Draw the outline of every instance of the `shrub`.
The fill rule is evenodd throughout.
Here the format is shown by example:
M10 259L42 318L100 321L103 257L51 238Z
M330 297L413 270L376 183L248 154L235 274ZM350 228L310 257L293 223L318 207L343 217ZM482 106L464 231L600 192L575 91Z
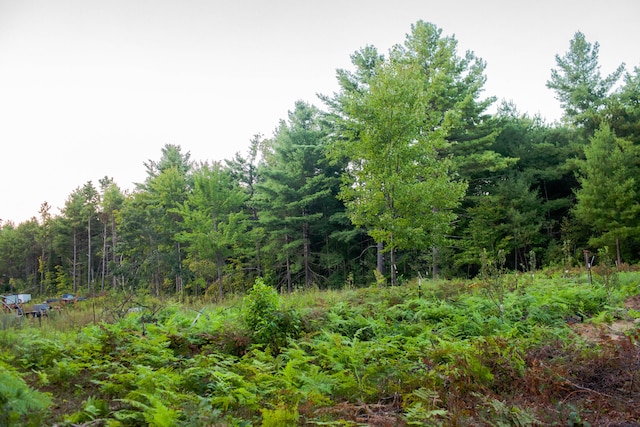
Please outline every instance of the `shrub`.
M300 328L300 319L298 314L293 310L282 310L280 307L281 303L280 298L275 289L265 284L262 278L257 278L253 287L245 298L245 305L243 315L247 328L251 331L254 343L265 345L271 348L274 352L278 353L280 349L285 346L288 338L293 338L298 336Z

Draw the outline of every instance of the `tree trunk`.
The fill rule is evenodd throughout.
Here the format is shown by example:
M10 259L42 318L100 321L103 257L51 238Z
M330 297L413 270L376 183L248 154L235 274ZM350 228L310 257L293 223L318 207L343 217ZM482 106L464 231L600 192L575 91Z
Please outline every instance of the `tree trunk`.
M116 255L116 245L117 241L115 219L112 214L111 224L112 238L111 244L112 248L111 252L113 265L119 265L122 263L118 261ZM112 274L112 285L115 290L117 286L117 279L115 274ZM124 282L123 285L124 287Z
M44 295L43 294L43 292L45 273L45 254L44 243L43 245L39 262L39 266L38 266L40 274L40 296Z
M433 246L432 251L432 278L434 279L438 276L439 272L438 267L438 258L439 252L438 247Z
M219 294L220 302L222 302L224 298L223 282L222 277L222 266L223 262L221 257L216 255L217 278L218 285L219 289Z
M618 238L616 238L616 249L617 259L617 263L618 269L621 265L621 260L620 243L620 239Z
M102 262L101 285L101 292L105 291L104 290L106 272L107 254L107 222L105 219L103 227L103 247Z
M76 230L74 227L73 234L73 291L74 295L76 294L77 290L77 239Z
M389 252L390 254L390 266L391 282L391 286L396 286L396 270L395 259L396 253L395 248L392 247Z
M181 247L180 242L177 242L176 248L178 257L178 273L176 276L176 292L182 294L183 292L182 268L182 266Z
M88 254L87 269L87 290L89 296L91 293L91 255L92 257L91 250L91 217L89 214L88 219L88 230L87 235L88 239L87 250Z
M384 259L383 254L384 246L382 242L378 242L380 243L377 243L377 270L380 276L384 276Z
M309 223L305 222L303 225L303 250L305 277L305 288L309 289L311 280L310 259L310 254Z
M287 288L287 292L290 293L292 292L292 283L291 268L289 255L287 253L286 260L286 274ZM289 235L285 236L285 244L288 245L289 241Z

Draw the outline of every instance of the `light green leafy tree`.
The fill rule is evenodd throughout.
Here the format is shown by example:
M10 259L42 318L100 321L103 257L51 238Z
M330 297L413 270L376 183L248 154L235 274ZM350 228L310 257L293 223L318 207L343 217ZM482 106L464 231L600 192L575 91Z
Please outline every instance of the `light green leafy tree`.
M248 226L247 215L243 210L246 194L232 179L228 169L218 163L200 165L193 173L193 189L185 202L177 211L184 220L184 231L179 233L178 240L187 244L187 254L186 263L193 272L207 281L211 279L214 270L220 300L224 299L223 279L226 265L231 259L240 257L244 246L250 242L246 235Z
M383 243L390 255L392 284L395 284L395 254L398 249L427 249L441 245L455 218L454 210L459 204L467 188L466 183L456 179L451 158L447 155L453 130L460 129L465 112L478 98L484 79L482 72L484 64L469 52L461 58L456 54L457 41L452 37L442 37L442 31L432 24L420 21L414 25L404 44L395 46L389 53L389 59L382 61L379 56L370 55L369 68L360 66L359 70L369 71L355 89L349 80L340 80L343 92L337 96L338 111L344 118L344 127L348 129L347 139L336 143L336 151L350 159L349 173L340 195L347 205L349 216L355 225L365 227L376 242Z

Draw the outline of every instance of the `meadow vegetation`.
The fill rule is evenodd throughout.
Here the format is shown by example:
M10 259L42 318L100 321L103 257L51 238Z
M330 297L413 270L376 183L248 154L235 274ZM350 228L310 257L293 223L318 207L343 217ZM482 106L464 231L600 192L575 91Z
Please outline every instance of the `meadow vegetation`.
M0 426L37 425L80 426L442 426L629 425L640 422L640 287L640 273L633 271L595 273L592 284L578 271L549 270L515 275L495 268L474 280L421 280L394 287L378 286L332 290L307 289L282 296L259 279L245 297L229 297L225 304L208 304L202 301L159 300L149 296L114 293L84 301L43 319L3 319L0 335Z

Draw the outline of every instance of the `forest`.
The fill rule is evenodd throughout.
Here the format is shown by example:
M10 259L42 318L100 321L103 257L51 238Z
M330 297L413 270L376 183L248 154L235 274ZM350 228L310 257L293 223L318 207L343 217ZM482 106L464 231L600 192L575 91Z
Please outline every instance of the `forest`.
M599 74L599 45L576 32L566 53L558 54L547 83L565 111L561 121L553 124L521 112L510 102L490 112L497 99L483 96L485 62L470 52L458 53L456 40L431 23L417 21L405 39L384 55L371 45L353 53L351 70L336 70L340 90L320 97L321 107L298 101L271 138L254 135L248 152L223 161L196 161L179 145L165 144L158 159L145 162L146 178L132 190L123 190L110 177L81 185L70 193L59 215L46 202L29 222L0 222L0 293L28 294L51 305L35 317L0 312L0 426L134 427L447 426L596 426L627 427L640 425L640 262L638 180L640 176L640 66L628 71L623 63L609 76Z
M458 52L456 39L429 22L417 21L403 41L384 53L369 45L351 54L352 69L337 69L338 92L319 96L320 107L299 100L270 138L255 134L247 151L224 161L195 161L180 145L166 144L157 159L145 162L146 179L125 192L107 175L97 183L85 182L72 191L57 215L46 201L31 220L16 224L9 220L0 222L0 292L9 293L93 295L112 290L134 291L156 296L205 297L218 302L233 294L244 294L258 278L282 292L311 288L330 289L384 282L397 285L416 277L474 278L486 264L499 259L510 271L534 271L545 266L569 269L589 261L631 265L639 261L640 207L637 182L640 177L640 67L628 70L623 63L611 75L601 76L598 60L599 46L577 31L565 53L558 54L547 83L564 110L562 121L548 124L541 117L520 113L515 105L504 101L493 114L488 112L497 99L483 95L486 63L471 52Z

